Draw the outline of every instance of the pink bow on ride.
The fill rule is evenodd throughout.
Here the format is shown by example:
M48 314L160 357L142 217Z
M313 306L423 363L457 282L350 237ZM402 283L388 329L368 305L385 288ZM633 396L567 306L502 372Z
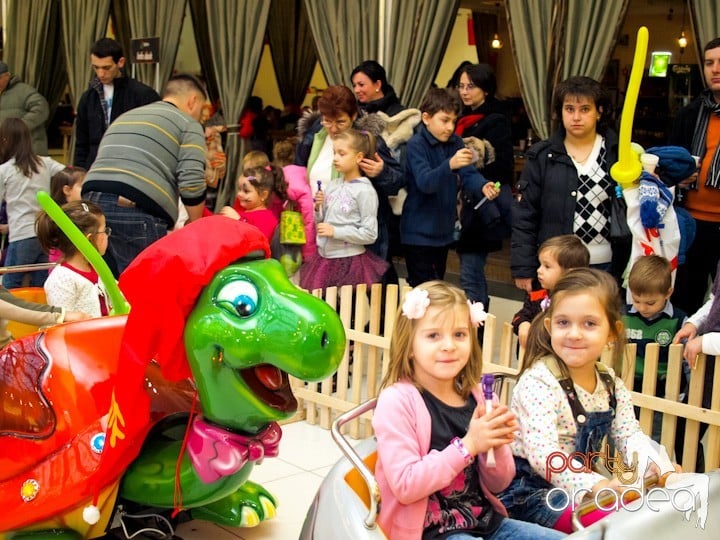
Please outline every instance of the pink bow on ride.
M280 426L275 422L270 423L265 429L253 436L240 435L207 423L200 416L196 416L192 424L187 443L188 454L195 470L202 481L206 483L211 483L223 477L231 475L238 471L248 462L261 462L264 457L277 457L279 450L279 444L282 434Z

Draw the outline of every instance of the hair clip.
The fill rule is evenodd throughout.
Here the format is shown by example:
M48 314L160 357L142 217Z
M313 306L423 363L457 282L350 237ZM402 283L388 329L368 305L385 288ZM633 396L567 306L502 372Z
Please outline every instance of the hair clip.
M271 166L270 165L266 165L268 166L265 166L265 170L269 172L273 171L272 170Z
M86 212L88 212L90 211L88 205L84 202L82 202L81 205L82 209Z
M474 327L479 327L480 325L484 325L488 315L484 308L483 302L471 302L469 299L467 302L469 307L470 317L471 322Z
M417 288L406 293L404 301L402 305L402 313L409 319L420 319L425 315L426 310L430 303L429 295L427 291L423 289Z
M246 179L251 183L255 183L257 180L256 176L247 176Z

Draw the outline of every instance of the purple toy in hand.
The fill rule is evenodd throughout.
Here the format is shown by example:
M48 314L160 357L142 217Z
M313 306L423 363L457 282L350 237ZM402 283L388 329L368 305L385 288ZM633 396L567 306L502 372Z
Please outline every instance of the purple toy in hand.
M493 389L495 378L493 374L484 374L481 380L482 388L485 401L486 411L486 415L492 412ZM486 465L489 467L494 467L496 466L493 449L491 448L487 453Z

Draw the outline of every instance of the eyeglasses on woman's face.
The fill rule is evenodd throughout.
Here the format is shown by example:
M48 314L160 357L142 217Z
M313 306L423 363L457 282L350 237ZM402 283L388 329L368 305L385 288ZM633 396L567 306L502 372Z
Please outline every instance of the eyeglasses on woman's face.
M478 87L476 85L472 83L464 84L460 83L457 87L458 91L471 91L473 90Z
M323 117L321 121L322 126L328 129L333 128L339 131L343 131L351 125L352 121L349 117L345 115L344 117L339 117L331 119L329 118Z
M94 234L105 234L109 237L111 234L112 230L110 227L106 227L103 229L99 230Z

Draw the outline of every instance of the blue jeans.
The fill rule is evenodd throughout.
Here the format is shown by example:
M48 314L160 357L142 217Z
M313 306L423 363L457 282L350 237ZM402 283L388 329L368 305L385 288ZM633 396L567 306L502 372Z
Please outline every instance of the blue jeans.
M468 540L472 539L491 540L553 540L565 537L565 533L551 529L532 523L506 518L501 523L497 530L492 534L486 538L476 536L466 533L459 533L448 536L445 540Z
M542 477L535 473L527 460L516 456L515 458L516 474L511 483L498 497L507 510L510 517L516 519L521 519L525 522L537 523L544 527L554 527L563 512L551 509L561 507L564 495L558 492L549 493L553 486ZM546 499L549 495L551 499L551 505L547 504Z
M486 310L488 309L489 299L487 283L484 271L488 254L480 252L465 252L459 253L460 263L460 286L464 291L469 300L473 302L482 302Z
M12 266L45 263L48 263L48 256L42 249L37 237L33 237L25 239L13 241L8 244L8 249L6 259L5 266ZM3 275L2 280L2 284L5 288L9 289L22 287L23 278L27 274L18 272ZM40 270L29 273L31 277L29 285L33 287L42 287L48 276L48 270Z
M106 219L106 224L113 230L109 240L106 260L117 278L140 252L160 238L166 236L168 229L168 223L163 219L154 216L137 207L122 207L117 204L118 196L113 194L93 192L82 194L85 199L96 203L101 207Z

